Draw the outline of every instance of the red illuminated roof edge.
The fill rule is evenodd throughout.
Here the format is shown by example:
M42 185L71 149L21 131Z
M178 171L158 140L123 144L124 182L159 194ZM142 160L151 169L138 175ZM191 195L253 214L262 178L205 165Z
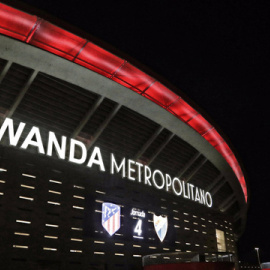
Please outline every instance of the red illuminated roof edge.
M231 167L239 181L247 203L247 188L243 173L235 156L229 146L212 125L198 112L187 103L179 96L162 84L144 72L138 69L127 61L116 56L89 41L84 39L54 25L44 20L11 7L4 4L0 3L0 33L14 38L57 55L85 67L102 75L132 90L154 102L168 111L187 124L199 133L205 139L221 154Z

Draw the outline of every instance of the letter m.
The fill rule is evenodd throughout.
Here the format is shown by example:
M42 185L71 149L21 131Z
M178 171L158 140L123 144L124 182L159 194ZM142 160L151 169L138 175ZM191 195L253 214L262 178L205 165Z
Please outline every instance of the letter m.
M25 126L25 123L20 122L18 129L17 127L16 135L14 132L14 127L13 120L9 118L6 118L3 123L0 130L0 141L1 141L4 134L6 130L8 130L9 138L9 144L13 146L16 146L19 140Z

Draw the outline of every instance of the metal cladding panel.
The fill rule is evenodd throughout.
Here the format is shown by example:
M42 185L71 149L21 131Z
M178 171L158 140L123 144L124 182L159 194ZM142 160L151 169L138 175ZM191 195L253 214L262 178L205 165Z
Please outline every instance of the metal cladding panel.
M196 110L194 109L189 105L181 98L180 98L173 103L173 104L169 105L171 106L167 109L183 121L186 122L187 122L197 115L198 114Z
M140 70L129 63L125 61L119 69L115 71L115 73L111 79L121 84L123 84L128 88L140 93L144 91L149 88L149 87L155 80L151 77Z
M178 97L172 92L160 83L153 84L154 79L130 64L126 61L103 50L96 47L92 53L86 52L92 49L87 47L88 41L43 20L0 3L0 33L7 35L38 47L64 58L82 65L107 77L134 91L138 92L162 107L186 123L190 121L189 125L204 137L222 155L232 168L236 175L242 188L246 203L247 201L247 188L243 173L233 153L231 156L231 151L227 152L226 148L221 149L217 147L224 141L217 131L213 127L206 131L210 124L205 119L200 121L199 113L195 110L180 97ZM97 50L108 57L99 62L94 56ZM198 117L197 121L191 121L194 117ZM80 53L84 54L80 58ZM159 84L160 88L156 88Z
M211 124L205 120L202 116L198 114L188 121L188 124L202 135L204 134L212 128Z
M213 129L207 130L209 131L202 136L210 143L210 144L216 148L219 145L225 141L223 139L220 135L215 128L211 128Z
M159 103L162 107L167 108L173 104L178 98L178 96L173 92L159 82L154 82L143 94L143 96L145 96L157 103Z
M88 42L81 50L74 62L97 72L107 77L111 77L122 65L124 62L124 60L116 56L105 50L90 42Z
M8 6L3 4L0 4L0 12L1 24L0 22L1 33L12 37L18 39L22 41L26 41L31 32L33 31L35 26L37 22L37 16L33 16L21 11Z
M79 53L81 49L87 41L71 33L60 28L55 26L47 21L41 20L37 28L32 37L29 41L30 44L38 47L48 51L66 59L71 60L75 59Z

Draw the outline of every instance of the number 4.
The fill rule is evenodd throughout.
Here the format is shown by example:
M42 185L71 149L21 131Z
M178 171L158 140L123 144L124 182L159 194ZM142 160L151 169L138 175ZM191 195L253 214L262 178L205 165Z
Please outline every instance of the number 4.
M134 230L134 232L138 234L140 236L142 232L142 228L141 230L142 225L142 221L143 220L139 219Z

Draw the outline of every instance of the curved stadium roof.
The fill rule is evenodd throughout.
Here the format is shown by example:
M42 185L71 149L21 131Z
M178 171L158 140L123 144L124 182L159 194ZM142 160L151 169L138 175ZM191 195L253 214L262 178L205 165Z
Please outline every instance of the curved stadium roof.
M230 166L235 174L241 186L246 202L248 198L247 187L243 172L234 154L226 142L214 127L197 111L193 108L182 98L154 78L148 75L125 60L105 50L91 42L58 27L34 15L29 14L0 3L0 33L42 49L64 58L98 73L116 82L154 102L172 114L195 130L206 140L220 153Z

